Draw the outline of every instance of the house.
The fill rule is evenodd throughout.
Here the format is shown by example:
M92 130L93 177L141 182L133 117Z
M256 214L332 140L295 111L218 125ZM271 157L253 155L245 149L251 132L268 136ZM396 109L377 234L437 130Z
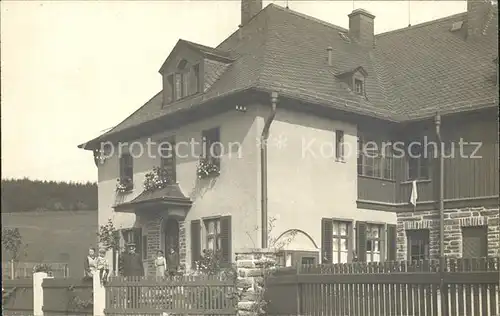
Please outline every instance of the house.
M497 85L497 6L488 2L468 1L468 12L374 36L374 16L361 8L349 13L349 30L273 4L263 9L260 0L242 0L240 27L215 49L180 39L159 70L164 88L135 112L108 132L79 146L93 152L98 167L99 225L111 220L124 231L124 240L137 243L151 274L153 257L158 249L178 249L183 264L191 268L203 249L220 249L226 262L232 261L236 248L269 247L283 241L285 264L323 262L374 261L436 257L442 248L447 255L495 255L498 250L498 190ZM443 195L440 190L440 158L457 146L466 149L466 157L445 158L443 170ZM429 152L423 142L436 143L437 129L446 148L440 156L439 146ZM444 208L444 247L440 248L440 205ZM169 179L150 189L155 167L157 179ZM149 142L158 155L143 154ZM410 196L414 188L418 195L415 205L410 204ZM485 244L485 250L477 254L470 247ZM468 143L464 146L456 144L461 139ZM475 143L480 141L482 145L476 152ZM470 159L473 153L483 158Z

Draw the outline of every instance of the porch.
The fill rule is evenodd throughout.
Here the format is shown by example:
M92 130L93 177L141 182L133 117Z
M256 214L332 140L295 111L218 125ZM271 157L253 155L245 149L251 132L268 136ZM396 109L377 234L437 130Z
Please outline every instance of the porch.
M155 276L155 270L154 261L159 250L163 251L166 256L172 248L177 253L179 258L177 263L180 268L185 267L186 259L185 218L192 204L191 200L183 194L178 184L172 184L163 188L152 191L144 191L131 201L115 205L115 211L119 212L134 213L136 216L136 221L134 227L125 231L123 238L125 244L132 242L136 244L136 249L142 256L145 269L145 275L150 276Z

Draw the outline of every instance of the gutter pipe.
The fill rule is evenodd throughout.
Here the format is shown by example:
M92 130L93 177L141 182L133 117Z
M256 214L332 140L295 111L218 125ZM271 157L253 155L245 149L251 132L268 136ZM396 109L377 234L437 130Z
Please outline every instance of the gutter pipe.
M276 105L278 97L278 93L274 91L271 94L271 112L266 120L261 136L260 140L261 150L261 227L262 225L261 234L261 247L264 249L268 247L268 212L267 177L267 142L269 135L269 130L272 123L275 117L276 113Z
M447 293L446 288L443 277L446 270L446 262L444 254L444 167L443 150L443 146L441 132L441 117L438 111L435 117L436 136L438 141L439 169L439 193L438 197L439 203L440 227L440 285L441 293ZM447 300L441 299L441 315L447 315L447 305L446 307Z

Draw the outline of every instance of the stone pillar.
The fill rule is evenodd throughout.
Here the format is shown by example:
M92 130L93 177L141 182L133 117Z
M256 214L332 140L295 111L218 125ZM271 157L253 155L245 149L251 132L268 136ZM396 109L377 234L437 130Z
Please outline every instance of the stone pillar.
M147 236L147 266L148 276L154 276L156 272L154 265L154 258L156 258L157 252L161 246L161 217L153 217L146 222Z
M243 293L242 297L237 306L239 316L255 316L260 314L258 310L259 301L263 299L264 281L265 274L276 267L277 260L275 251L271 249L246 249L242 250L236 251L236 262L238 278L237 281L237 288L240 293Z
M180 221L179 219L179 254L180 266L186 268L186 244L185 225L185 221Z
M104 312L106 299L105 287L102 285L99 272L98 271L93 274L93 316L105 316Z
M43 307L43 303L44 299L43 294L43 280L47 278L51 278L53 277L49 277L47 273L43 272L37 272L33 274L33 315L36 316L43 316L44 314L42 309Z

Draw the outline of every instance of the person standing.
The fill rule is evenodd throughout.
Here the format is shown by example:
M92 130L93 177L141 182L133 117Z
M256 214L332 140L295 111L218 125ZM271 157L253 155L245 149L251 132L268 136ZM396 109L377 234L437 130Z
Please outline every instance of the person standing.
M168 275L171 277L175 276L177 274L179 265L179 257L178 255L173 248L170 248L170 251L167 258L167 263Z
M123 255L123 276L127 277L139 277L144 276L144 270L141 256L136 253L136 247L134 243L129 243L127 247L129 251ZM141 299L140 298L140 286L128 286L127 289L127 302L128 308L139 308L137 300ZM136 301L134 305L134 300Z
M92 248L89 248L88 254L85 259L84 264L84 278L87 279L89 278L92 279L94 273L97 269L97 265L95 253L95 248L91 247Z
M164 277L166 272L167 263L165 258L164 255L163 251L159 250L157 253L157 257L154 262L156 270L156 277Z

